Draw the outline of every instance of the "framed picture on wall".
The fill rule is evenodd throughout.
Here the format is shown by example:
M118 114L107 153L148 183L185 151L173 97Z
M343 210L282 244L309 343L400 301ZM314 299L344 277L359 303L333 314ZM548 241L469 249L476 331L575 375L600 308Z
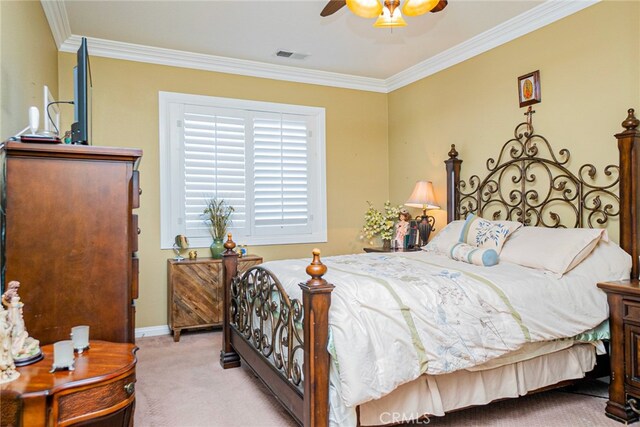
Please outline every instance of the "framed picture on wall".
M539 70L518 77L518 83L519 103L520 107L523 107L541 102L541 98L540 79Z

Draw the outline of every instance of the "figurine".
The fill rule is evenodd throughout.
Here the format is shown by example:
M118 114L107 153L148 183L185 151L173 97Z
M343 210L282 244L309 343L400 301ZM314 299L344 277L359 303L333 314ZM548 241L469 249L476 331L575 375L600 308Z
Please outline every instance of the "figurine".
M17 292L20 285L18 281L11 281L8 285L8 289L2 296L2 305L7 308L8 316L8 321L10 329L11 347L11 351L13 358L17 361L34 357L41 354L39 345L39 341L29 336L26 330L23 317L23 305Z
M12 354L11 327L8 317L8 312L1 303L0 306L0 384L12 381L18 378L20 374L16 369Z
M405 237L409 232L409 228L411 216L407 209L402 208L399 213L399 220L396 226L396 230L393 247L398 248L404 248L405 244Z
M196 250L192 250L188 252L189 258L189 259L193 260L197 259L197 252Z

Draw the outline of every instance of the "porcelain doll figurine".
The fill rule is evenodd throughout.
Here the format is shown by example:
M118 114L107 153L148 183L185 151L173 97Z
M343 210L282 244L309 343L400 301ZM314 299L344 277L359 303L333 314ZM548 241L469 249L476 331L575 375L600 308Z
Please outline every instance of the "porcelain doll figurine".
M404 248L404 244L405 236L409 233L409 229L411 217L410 213L405 209L401 209L399 215L399 220L396 225L395 234L393 245L396 248Z
M11 327L8 316L8 312L0 303L0 384L11 381L17 378L21 374L16 370L12 352Z
M20 285L18 281L11 281L8 285L8 290L2 296L2 305L8 310L8 321L10 326L11 350L14 359L18 360L32 357L40 353L39 341L29 336L24 324L23 313L23 305L17 292Z

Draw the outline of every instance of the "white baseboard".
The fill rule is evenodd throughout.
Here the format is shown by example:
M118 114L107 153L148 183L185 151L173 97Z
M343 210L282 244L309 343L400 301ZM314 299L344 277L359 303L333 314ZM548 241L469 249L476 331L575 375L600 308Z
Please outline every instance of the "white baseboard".
M135 328L135 338L138 338L155 336L170 335L170 330L168 325L160 325L156 326L147 327L139 328Z

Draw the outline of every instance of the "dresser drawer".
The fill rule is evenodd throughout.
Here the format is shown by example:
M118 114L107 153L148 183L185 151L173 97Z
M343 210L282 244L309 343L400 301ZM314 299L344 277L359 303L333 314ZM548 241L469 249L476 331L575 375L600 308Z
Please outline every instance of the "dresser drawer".
M133 373L127 376L105 384L100 384L95 387L82 388L77 391L72 390L68 393L62 394L56 397L53 407L54 418L56 413L58 422L61 426L68 425L88 419L94 418L107 415L127 406L133 402L135 395L135 374Z
M640 301L636 300L624 299L623 302L623 320L626 322L636 322L640 324Z

